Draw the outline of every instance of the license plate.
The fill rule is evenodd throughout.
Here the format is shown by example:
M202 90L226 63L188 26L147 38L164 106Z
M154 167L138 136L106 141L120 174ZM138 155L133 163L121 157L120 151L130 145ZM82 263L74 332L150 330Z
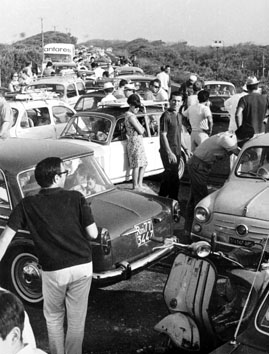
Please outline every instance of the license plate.
M252 241L238 239L231 237L229 239L229 243L234 245L248 247L252 247L255 243Z
M139 247L147 243L153 238L154 234L152 221L150 220L148 220L144 222L135 226L136 230L136 238L138 247Z

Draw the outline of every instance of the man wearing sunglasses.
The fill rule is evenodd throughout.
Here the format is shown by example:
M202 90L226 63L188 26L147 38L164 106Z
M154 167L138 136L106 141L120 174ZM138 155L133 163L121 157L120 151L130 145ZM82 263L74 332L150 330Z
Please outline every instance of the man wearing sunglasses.
M98 231L91 212L91 208L81 193L77 191L69 191L63 189L68 171L64 167L63 161L57 157L49 157L38 163L35 170L35 178L41 189L37 195L25 197L15 208L11 214L6 227L0 237L0 260L1 260L9 244L15 235L17 230L24 228L26 224L33 239L38 258L42 269L42 288L44 300L43 311L46 320L51 354L58 354L62 353L71 354L81 354L88 300L92 277L92 255L89 240L97 238ZM64 340L64 329L65 307L67 320L67 334Z
M168 94L161 86L161 82L159 79L155 79L151 81L149 85L149 89L145 92L144 97L145 100L162 101L168 101Z

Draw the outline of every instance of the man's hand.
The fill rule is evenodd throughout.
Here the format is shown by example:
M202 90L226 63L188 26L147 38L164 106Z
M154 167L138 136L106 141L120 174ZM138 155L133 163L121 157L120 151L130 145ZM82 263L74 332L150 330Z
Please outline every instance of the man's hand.
M169 152L168 155L168 159L169 163L177 163L177 158L175 154L171 152Z

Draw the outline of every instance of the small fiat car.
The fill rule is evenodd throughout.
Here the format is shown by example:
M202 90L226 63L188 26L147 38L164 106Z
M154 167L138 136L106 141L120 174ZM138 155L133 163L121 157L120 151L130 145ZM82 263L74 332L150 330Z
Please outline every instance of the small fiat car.
M131 180L131 170L129 166L127 151L127 138L125 126L125 113L129 108L129 104L109 104L96 110L78 112L77 114L70 119L59 139L68 140L81 145L88 146L95 151L95 156L113 183L118 183ZM148 164L145 171L145 176L149 176L158 174L164 171L159 151L160 147L160 118L164 111L167 102L146 105L143 111L137 114L138 119L145 129L143 136L143 141L146 154L148 158ZM182 125L182 144L181 148L182 152L179 167L179 179L183 176L185 169L186 162L190 154L190 136L185 127Z
M10 132L10 136L19 138L54 139L58 139L70 117L76 113L76 112L69 104L62 101L49 94L36 93L32 92L33 93L22 93L14 95L9 95L8 100L13 112L13 123Z
M10 138L0 142L0 226L3 231L11 212L19 201L26 196L36 194L40 189L34 178L35 165L44 158L51 156L58 156L62 158L68 174L65 185L66 190L79 190L91 205L93 215L99 231L98 238L92 242L93 264L93 279L97 286L105 286L131 277L131 275L141 270L171 253L173 245L163 248L154 249L163 245L166 239L173 237L174 226L179 217L179 207L178 202L171 199L159 197L152 194L140 193L125 189L117 189L111 182L93 156L93 151L86 147L57 140L25 139ZM41 279L42 270L39 264L31 235L26 227L18 231L8 248L0 264L0 273L1 283L16 293L24 300L30 303L37 303L42 301Z
M209 195L197 204L195 209L191 235L192 239L197 239L210 240L213 233L216 239L217 246L222 250L226 250L243 247L250 247L256 244L262 245L267 241L269 230L269 133L254 138L245 144L237 159L228 179L223 187ZM267 242L266 250L269 251L269 242Z

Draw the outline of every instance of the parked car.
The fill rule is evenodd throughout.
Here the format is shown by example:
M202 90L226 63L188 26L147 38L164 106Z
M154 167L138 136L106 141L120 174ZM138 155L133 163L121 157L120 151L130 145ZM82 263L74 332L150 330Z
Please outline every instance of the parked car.
M69 118L76 113L72 106L56 98L50 94L33 93L17 94L6 96L12 109L14 118L10 133L11 137L24 138L35 138L39 139L46 138L58 138L62 132Z
M75 75L65 75L63 76L55 76L45 77L38 79L30 85L28 87L29 90L37 90L53 92L57 93L60 99L68 103L73 107L77 101L79 96L86 93L85 88L85 84L83 80Z
M258 354L269 354L268 342L269 344L269 288L268 285L255 309L247 329L240 334L236 339L237 340L230 341L219 347L209 354L241 354L245 353Z
M210 92L210 95L209 99L211 103L211 104L210 108L213 116L213 120L229 120L229 114L224 107L224 101L226 100L234 94L235 94L235 86L230 82L213 80L211 81L205 81L205 85L204 88Z
M114 68L115 76L128 75L136 74L137 75L144 75L144 73L143 69L139 67L129 66L117 66L115 67Z
M127 139L125 126L124 122L125 118L124 114L129 108L128 104L122 103L116 103L91 111L81 111L71 118L62 133L60 139L67 139L79 144L88 146L95 151L97 146L99 150L95 152L95 156L113 183L117 183L130 180L131 178L131 171L129 167L127 152ZM145 172L145 176L149 176L161 173L163 170L163 165L161 160L159 151L160 147L159 136L159 122L165 106L168 103L151 103L147 106L145 106L145 110L137 114L138 119L145 129L144 138L144 146L148 160L148 164ZM179 167L179 178L183 176L187 159L190 155L190 136L185 127L183 125L182 130L182 152Z
M39 161L49 156L59 156L64 160L65 168L69 171L64 188L69 189L80 187L90 205L99 231L98 239L92 242L94 281L98 287L114 283L129 278L135 273L168 255L173 251L173 247L158 249L153 248L163 244L167 238L173 237L174 221L179 220L179 207L178 202L171 199L159 197L152 194L140 193L125 189L116 189L93 156L93 151L86 147L57 140L46 140L10 138L0 142L0 228L4 228L11 212L17 204L23 197L37 193L40 188L34 179L34 168ZM42 272L36 254L31 235L26 228L17 232L0 264L0 275L6 286L17 294L24 300L30 303L37 303L42 300L41 281ZM77 169L82 163L88 172L84 182L78 186L76 180ZM88 178L95 181L98 188L92 189Z
M216 235L216 244L219 249L224 250L230 250L234 248L249 247L259 243L261 246L268 237L269 231L269 216L268 212L269 204L269 134L267 133L252 139L244 145L237 159L234 167L227 181L222 188L209 195L197 204L194 214L194 221L192 227L192 239L197 240L197 239L210 240L213 233ZM267 243L266 251L269 251L269 243Z

